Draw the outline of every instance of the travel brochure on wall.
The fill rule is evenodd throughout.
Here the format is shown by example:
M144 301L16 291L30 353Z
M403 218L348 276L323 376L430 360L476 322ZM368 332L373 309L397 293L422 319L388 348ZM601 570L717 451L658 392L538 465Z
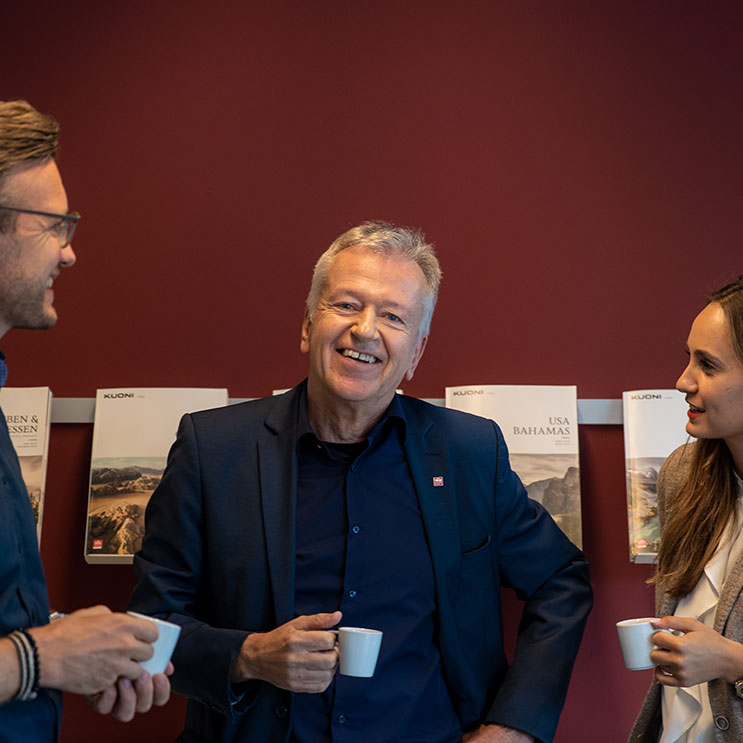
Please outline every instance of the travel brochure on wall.
M49 387L37 387L19 388L5 387L0 390L0 403L7 422L11 440L19 460L23 479L26 486L33 509L37 528L37 537L40 542L42 524L51 415L52 394Z
M85 550L85 558L88 563L131 563L135 552L140 549L144 532L144 515L146 506L164 471L168 452L175 439L180 418L185 413L228 405L227 389L137 388L97 389L93 437Z
M495 420L501 428L509 451L511 465L526 487L529 496L542 504L574 544L582 546L577 406L577 386L491 385L446 387L446 406Z
M637 563L650 563L655 561L659 545L659 527L657 513L657 484L659 469L670 453L690 438L685 430L688 406L682 393L671 389L649 389L623 392L624 437L630 561Z

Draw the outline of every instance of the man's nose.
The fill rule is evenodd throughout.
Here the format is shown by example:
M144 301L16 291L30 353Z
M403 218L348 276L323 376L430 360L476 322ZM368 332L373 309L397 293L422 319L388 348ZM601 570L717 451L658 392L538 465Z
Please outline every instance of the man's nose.
M375 338L377 331L376 314L371 307L360 311L357 317L352 331L358 338L366 340Z
M61 257L60 264L65 267L70 267L74 265L76 261L76 255L73 250L71 243L62 249L61 253Z

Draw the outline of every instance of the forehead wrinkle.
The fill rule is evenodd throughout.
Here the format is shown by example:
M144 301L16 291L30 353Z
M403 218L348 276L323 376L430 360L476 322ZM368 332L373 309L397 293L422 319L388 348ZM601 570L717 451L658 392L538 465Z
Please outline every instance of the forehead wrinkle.
M325 286L318 301L318 306L331 303L344 293L368 305L378 308L388 308L401 316L408 326L418 323L420 336L423 319L426 315L427 297L425 276L419 265L415 262L381 254L374 250L359 245L337 253L326 277ZM394 271L399 267L406 271L408 275L403 276ZM395 284L397 279L401 279L400 285L389 285L389 281ZM379 287L380 274L384 285ZM384 265L380 273L379 266L380 262ZM412 276L408 269L412 266ZM388 292L393 292L395 296L390 296ZM350 258L352 265L347 265ZM388 293L380 295L380 291Z

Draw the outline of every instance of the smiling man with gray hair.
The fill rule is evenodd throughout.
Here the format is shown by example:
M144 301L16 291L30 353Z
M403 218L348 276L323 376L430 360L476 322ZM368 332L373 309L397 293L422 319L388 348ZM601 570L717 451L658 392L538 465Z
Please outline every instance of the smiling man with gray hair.
M530 500L510 466L502 434L494 422L395 394L401 383L412 379L426 346L442 273L433 249L421 233L384 222L366 222L342 234L317 262L301 330L300 350L309 358L308 378L283 395L184 416L161 483L148 504L143 548L134 558L139 580L129 607L181 624L184 632L175 654L174 690L190 698L182 741L325 743L441 743L552 740L592 598L586 561L540 505ZM371 627L384 632L378 663L372 679L338 675L335 626ZM504 654L500 586L513 587L525 604L513 665Z

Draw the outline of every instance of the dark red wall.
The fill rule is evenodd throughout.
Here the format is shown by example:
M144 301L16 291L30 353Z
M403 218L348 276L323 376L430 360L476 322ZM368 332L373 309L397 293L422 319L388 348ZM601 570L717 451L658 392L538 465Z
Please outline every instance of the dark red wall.
M313 261L337 233L367 217L385 218L423 227L438 246L446 277L426 357L407 393L440 398L447 383L576 383L581 398L618 398L625 389L672 386L683 365L685 333L706 292L741 271L743 140L741 133L741 12L736 5L629 0L620 3L523 1L231 2L100 1L5 3L0 44L0 98L24 97L62 122L61 165L72 207L84 215L74 246L80 262L54 284L61 321L51 333L15 331L1 341L10 361L12 386L49 384L57 397L93 397L97 386L227 386L232 397L257 397L301 379L306 360L297 352L302 305ZM584 425L580 432L585 549L592 564L596 601L556 740L563 743L624 740L650 676L622 669L613 623L653 611L647 567L628 565L621 427ZM52 433L43 551L53 603L66 610L100 601L121 609L133 582L129 568L84 565L82 551L91 427L57 424ZM171 740L181 727L182 699L126 726L98 717L80 700L69 698L63 730L65 742Z

